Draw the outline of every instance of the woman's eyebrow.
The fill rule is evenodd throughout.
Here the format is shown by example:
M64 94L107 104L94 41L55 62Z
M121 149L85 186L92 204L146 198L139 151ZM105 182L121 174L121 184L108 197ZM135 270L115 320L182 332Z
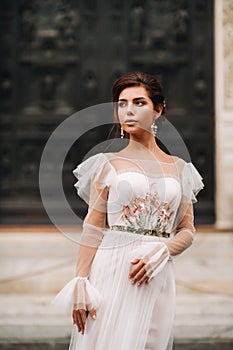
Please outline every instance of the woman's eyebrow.
M146 98L142 96L143 97L138 97L133 99L133 101L141 100L142 99L146 99Z
M137 101L143 99L147 99L144 97L136 97L138 98L134 98L133 101ZM120 99L117 101L127 101L127 99Z

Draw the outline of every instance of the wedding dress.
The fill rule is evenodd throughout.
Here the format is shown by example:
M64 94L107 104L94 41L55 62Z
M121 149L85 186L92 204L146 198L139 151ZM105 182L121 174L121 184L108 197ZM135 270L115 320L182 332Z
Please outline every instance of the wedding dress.
M89 210L84 222L76 275L61 291L55 298L55 303L65 306L71 314L73 307L89 310L94 307L97 311L96 321L88 315L85 335L78 333L76 324L73 328L69 350L172 350L173 331L175 308L175 284L173 266L173 257L179 254L192 244L194 232L192 203L196 202L196 195L203 187L202 179L192 163L187 163L178 157L171 162L160 162L154 159L129 159L118 156L117 153L101 153L87 159L74 170L74 174L78 179L76 186L79 196L89 204ZM129 280L128 276L133 266L131 262L136 258L143 259L149 278L149 283L138 286Z

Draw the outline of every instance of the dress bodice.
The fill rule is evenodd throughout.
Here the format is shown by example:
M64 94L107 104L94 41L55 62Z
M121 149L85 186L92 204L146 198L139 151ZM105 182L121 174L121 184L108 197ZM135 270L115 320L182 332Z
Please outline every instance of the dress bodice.
M138 229L140 228L155 229L159 232L170 232L181 197L181 190L179 182L175 179L171 177L162 178L164 177L157 178L147 177L143 174L135 172L126 172L118 174L113 178L112 185L109 189L109 194L108 198L107 211L109 225L123 225Z
M154 229L158 232L169 232L173 231L184 212L186 207L191 201L195 201L195 195L203 186L200 175L191 163L187 163L178 157L176 161L169 163L162 163L155 160L151 161L140 161L136 160L128 162L124 159L117 158L112 154L105 154L101 153L89 158L79 165L74 171L74 175L79 179L75 185L80 196L89 204L91 188L93 185L96 191L100 191L106 187L108 188L108 193L106 207L107 217L109 225L123 225L137 229Z

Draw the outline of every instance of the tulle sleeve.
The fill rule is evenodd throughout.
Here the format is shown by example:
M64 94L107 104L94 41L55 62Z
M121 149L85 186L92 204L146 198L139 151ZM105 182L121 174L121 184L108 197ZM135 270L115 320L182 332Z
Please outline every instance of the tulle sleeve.
M107 197L108 189L110 182L112 169L107 158L104 154L99 154L89 158L83 162L75 169L73 173L77 177L78 181L75 185L79 196L87 202L88 206L88 211L83 224L83 229L79 244L78 253L77 264L75 276L60 292L55 298L54 303L59 306L63 306L66 310L75 309L82 309L89 310L98 308L101 298L98 292L89 280L89 274L92 262L94 258L103 237L103 230L105 226Z
M196 197L200 190L201 190L205 187L204 186L201 175L199 173L192 163L186 163L183 169L181 177L182 193L183 197L185 197L188 203L191 199L192 204L197 202L197 198Z
M185 250L192 244L195 231L193 209L193 203L198 202L196 197L199 192L204 186L201 176L193 165L192 163L185 163L184 167L181 174L181 188L182 194L180 204L176 216L174 231L174 235L166 244L172 257L181 253Z
M181 201L177 212L176 219L176 233L183 231L187 231L191 233L195 233L194 221L193 210L193 204L197 202L197 198L196 197L199 192L204 186L201 175L199 174L197 170L192 163L185 163L181 175L181 192L182 190Z
M96 191L99 192L105 188L110 186L113 169L107 157L102 153L100 153L89 158L80 164L73 172L73 173L78 180L74 185L77 190L79 196L88 204L90 204L91 186L94 186Z
M101 301L101 297L98 291L94 288L86 277L75 277L66 284L63 288L56 296L53 300L52 303L56 306L63 308L67 313L71 313L72 309L86 309L84 310L98 309Z

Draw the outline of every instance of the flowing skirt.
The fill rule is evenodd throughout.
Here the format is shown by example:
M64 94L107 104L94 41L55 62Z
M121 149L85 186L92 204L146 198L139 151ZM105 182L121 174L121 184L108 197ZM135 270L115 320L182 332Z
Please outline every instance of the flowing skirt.
M89 280L92 286L98 290L101 296L101 303L97 310L97 316L95 321L88 317L86 331L84 335L78 333L76 325L73 328L69 350L133 350L171 350L175 310L175 284L172 260L169 260L161 272L147 284L143 284L139 287L131 284L128 275L133 265L129 262L135 258L135 251L139 250L149 242L160 242L166 240L163 238L144 236L127 232L111 231L106 231L102 242L94 258L89 276Z

